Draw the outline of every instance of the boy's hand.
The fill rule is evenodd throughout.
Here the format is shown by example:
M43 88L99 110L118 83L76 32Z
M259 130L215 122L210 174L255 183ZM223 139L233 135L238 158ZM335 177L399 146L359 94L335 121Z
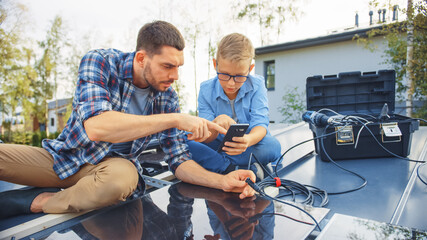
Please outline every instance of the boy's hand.
M223 151L225 152L229 155L238 155L246 151L249 146L250 148L250 136L247 134L246 134L242 137L233 137L233 142L226 142L224 143L225 147L223 147Z
M223 114L218 116L212 121L227 130L229 129L230 125L235 124L237 123L231 118L227 115Z

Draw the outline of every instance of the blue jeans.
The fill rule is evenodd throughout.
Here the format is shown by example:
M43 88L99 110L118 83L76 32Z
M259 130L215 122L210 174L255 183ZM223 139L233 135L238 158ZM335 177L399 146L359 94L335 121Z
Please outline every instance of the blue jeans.
M217 150L222 140L218 138L208 144L187 140L187 144L192 155L192 159L206 169L213 172L222 173L226 170L229 165L232 164L241 169L247 169L251 152L263 165L277 161L281 154L281 146L278 140L269 134L267 134L259 143L253 146L249 147L246 151L239 155L231 156L224 152L218 153ZM255 159L251 159L251 163L255 163Z

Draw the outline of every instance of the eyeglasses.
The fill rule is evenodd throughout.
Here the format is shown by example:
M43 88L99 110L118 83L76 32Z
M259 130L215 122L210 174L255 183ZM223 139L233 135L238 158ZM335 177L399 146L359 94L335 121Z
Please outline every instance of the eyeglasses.
M245 76L239 75L231 75L223 73L219 73L217 72L218 79L222 81L228 81L232 78L237 83L241 83L245 82L249 75L249 74Z

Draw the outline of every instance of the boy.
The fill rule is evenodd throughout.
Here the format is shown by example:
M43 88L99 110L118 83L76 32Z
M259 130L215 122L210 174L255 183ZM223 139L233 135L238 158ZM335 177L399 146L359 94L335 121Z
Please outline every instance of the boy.
M238 168L247 170L251 152L264 166L280 158L281 150L280 143L268 133L269 120L268 115L268 105L267 92L263 77L249 74L253 68L254 49L250 40L242 34L233 33L224 37L219 43L216 59L213 59L213 64L217 72L217 76L201 84L199 96L199 116L206 119L210 120L228 130L231 124L240 123L248 123L249 127L244 137L234 137L232 142L226 142L222 153L216 152L224 136L212 129L210 137L205 140L203 144L192 141L187 141L194 160L207 169L214 172L225 173ZM264 175L256 161L252 159L250 168L257 174L258 180L262 180Z

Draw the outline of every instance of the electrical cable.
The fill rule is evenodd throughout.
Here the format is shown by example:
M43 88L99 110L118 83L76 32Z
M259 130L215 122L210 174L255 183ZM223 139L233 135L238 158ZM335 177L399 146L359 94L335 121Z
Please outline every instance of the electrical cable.
M264 188L268 186L273 184L271 180L265 179L258 184L254 183L247 177L246 181L254 190L258 192L261 196L266 197L272 200L280 202L293 207L303 212L311 218L319 229L321 231L320 225L318 223L312 215L298 206L292 204L270 196L265 193ZM282 179L284 184L279 184L286 189L290 190L294 196L293 200L295 203L295 196L301 192L308 196L302 203L308 204L308 205L312 206L314 202L313 197L313 193L305 186L294 181ZM263 171L269 175L273 180L273 176L265 168L261 162L257 159L255 155L251 153L249 161L248 170L251 162L252 162L252 158L259 163ZM322 198L322 204L327 203L327 195L326 191L321 190L317 188L313 187L318 192L314 193ZM289 218L298 222L303 222L303 221ZM324 193L326 195L321 197L320 192ZM298 193L294 192L294 189L299 191ZM273 183L277 185L276 181Z
M261 188L249 178L248 178L244 181L263 197L269 198L270 199L284 204L295 208L306 214L308 216L313 220L316 226L319 230L320 231L322 230L319 224L315 218L309 213L300 207L290 203L284 201L278 198L272 197L265 193L263 189Z
M419 165L417 169L417 176L423 183L427 185L426 181L422 179L419 173L419 170L421 166L425 165L425 161L418 161L405 158L391 152L380 143L367 125L373 122L359 116L351 115L344 116L329 109L322 109L317 112L328 110L342 117L338 123L338 118L334 119L326 126L322 135L301 142L293 146L283 153L277 161L275 172L276 177L274 177L266 170L261 162L251 152L248 168L249 169L252 161L252 157L257 161L265 173L269 175L270 179L266 178L257 184L252 182L249 178L246 181L251 187L261 195L271 199L296 208L303 212L311 218L319 229L321 232L321 229L318 223L312 215L299 207L281 200L282 197L292 196L292 201L296 203L296 196L305 195L305 199L298 202L312 206L313 206L315 196L319 197L321 200L320 207L327 205L329 201L328 195L335 195L347 193L359 190L367 185L367 180L362 176L337 164L328 154L324 146L324 138L330 135L332 135L343 130L346 125L361 123L362 126L357 135L355 148L356 148L359 137L363 129L367 129L377 143L388 153L398 158L423 164ZM280 179L278 176L278 167L283 159L283 158L289 151L296 147L313 140L316 140L320 138L320 144L323 151L329 161L342 170L354 175L362 180L364 182L359 186L349 190L329 193L326 191L310 185L306 185L287 179ZM278 195L278 197L271 197L264 192L264 187L272 186L281 187L288 192L284 194ZM337 130L330 133L326 133L327 129L333 125L342 127ZM360 115L367 116L373 119L378 119L373 116L366 114L358 114ZM300 223L300 220L289 218ZM416 120L427 121L423 119L413 119Z
M327 194L326 195L322 200L321 207L325 206L329 201L327 195L335 195L347 193L355 191L360 189L366 186L367 182L366 178L350 170L346 169L338 164L334 161L332 159L327 153L325 147L324 149L323 139L328 136L331 135L335 134L343 130L343 128L341 128L336 131L334 131L330 133L326 133L326 129L330 126L328 125L325 129L325 130L321 136L318 136L304 141L297 144L293 146L283 153L281 157L279 159L276 165L277 166L280 165L281 162L286 154L287 153L294 148L302 144L313 140L320 139L321 141L321 146L323 151L327 157L329 161L339 168L349 173L354 175L362 180L364 182L359 186L357 187L352 189L339 192L334 192L330 193L326 191L322 190L320 190ZM275 169L275 173L278 178L278 172L277 167ZM349 125L348 121L343 127ZM286 182L290 180L282 180L282 182ZM269 174L272 179L274 179L274 177ZM317 190L316 194L320 193ZM308 185L303 185L306 186L310 186Z
M381 144L375 136L375 134L367 127L366 126L366 124L362 122L357 119L355 120L359 121L362 125L364 125L373 138L378 145L388 153L393 156L400 159L413 162L421 163L425 163L425 161L414 160L404 157L398 155L390 151Z
M267 215L274 215L281 216L287 218L296 222L302 223L308 225L314 225L314 223L311 223L300 220L289 216L282 213L270 213L266 212L268 213L259 213L249 218L249 222L254 222L260 218L261 217Z
M265 178L257 184L263 189L268 186L282 187L291 194L279 195L283 197L292 195L292 200L296 203L296 195L305 195L306 198L298 203L302 203L307 204L312 206L314 203L314 194L320 197L322 201L319 207L324 207L328 203L328 199L327 192L316 187L309 185L301 184L297 182L291 180L285 179L281 179L277 177L273 177L270 172L266 170L261 162L257 159L255 155L252 155L253 157L259 164L263 170L271 178Z
M331 192L333 193L328 192L329 195L335 195L353 192L358 190L366 186L367 184L367 179L362 176L354 172L343 167L338 164L333 160L332 159L327 152L324 146L324 143L323 138L320 139L321 143L321 147L324 153L330 162L331 162L336 166L341 169L354 175L358 177L363 180L363 182L360 186L353 189L348 190L339 192ZM328 125L326 128L325 126L324 132L326 132Z
M320 138L323 138L341 131L343 129L339 129L339 130L326 134L319 136L306 140L294 145L287 150L281 155L277 161L276 167L277 165L278 167L281 163L284 157L288 152L296 147L308 142L316 140ZM275 169L275 174L277 178L278 176L277 166Z
M417 177L418 177L420 181L426 185L427 185L427 181L422 178L419 172L420 168L425 165L427 164L425 163L420 164L417 168Z

